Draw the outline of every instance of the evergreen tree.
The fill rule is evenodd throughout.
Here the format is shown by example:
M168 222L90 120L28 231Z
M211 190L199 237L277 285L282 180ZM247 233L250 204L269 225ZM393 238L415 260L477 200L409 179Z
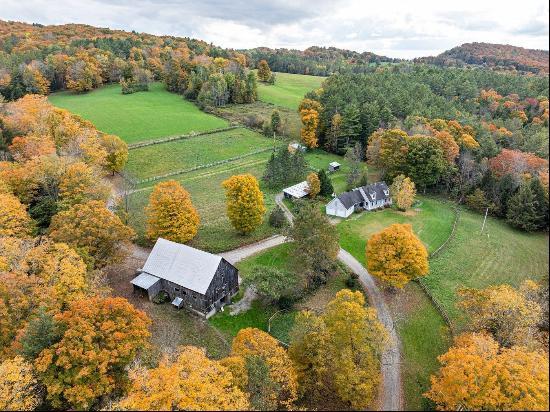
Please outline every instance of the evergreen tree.
M32 361L45 349L56 343L61 339L63 332L63 327L55 321L52 315L41 310L38 316L29 323L19 341L20 346L19 353L27 360Z
M525 231L534 231L538 229L538 224L539 216L537 212L537 203L530 185L528 184L522 184L516 194L510 198L508 204L507 219L510 224Z
M327 174L324 169L320 169L318 173L318 175L320 182L320 190L319 195L328 197L330 196L334 193L334 189L331 180Z
M302 152L298 150L291 154L285 146L272 153L265 170L262 180L269 188L280 188L297 182L304 179L307 169L307 164L304 156Z
M530 186L534 196L535 202L535 208L537 212L537 223L538 229L543 229L548 228L548 214L549 210L548 199L546 196L543 186L538 178L533 178L530 183Z
M341 140L338 144L338 148L339 152L343 152L348 147L355 145L355 143L359 141L361 133L361 121L359 107L355 104L349 104L344 110L342 114L342 119L340 131Z
M274 132L278 134L281 123L281 119L280 114L278 110L273 110L272 114L271 115L271 127L273 131Z
M499 204L500 216L505 217L507 216L508 208L508 204L511 198L515 194L517 187L517 185L514 178L511 174L507 174L501 178L498 184Z

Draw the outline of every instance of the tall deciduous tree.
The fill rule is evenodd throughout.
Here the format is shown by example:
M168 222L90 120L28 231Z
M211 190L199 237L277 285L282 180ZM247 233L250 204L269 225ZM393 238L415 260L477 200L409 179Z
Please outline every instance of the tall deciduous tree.
M398 175L394 180L391 185L390 190L393 201L396 205L398 209L404 211L410 208L414 202L416 194L416 188L414 182L410 178L403 175Z
M113 176L116 172L120 172L123 170L126 163L128 159L128 145L121 139L118 136L106 134L101 136L100 140L103 147L107 152L106 165L107 170L113 174Z
M416 135L408 139L408 148L406 158L406 165L407 175L419 186L423 188L436 184L447 166L446 164L443 150L439 144L437 138L429 136Z
M265 332L252 328L241 329L233 341L231 354L246 359L249 357L259 357L266 363L269 369L269 378L277 385L273 385L271 393L267 394L268 398L273 400L277 408L290 409L293 405L297 398L297 384L296 373L286 351L278 343L275 339Z
M441 365L439 372L431 378L431 389L424 395L435 402L439 410L547 410L549 406L549 363L547 354L531 352L521 347L502 349L491 337L480 334L458 336L453 347L439 358Z
M427 250L420 240L415 236L412 230L412 226L408 224L393 224L372 236L367 243L366 253L368 270L374 275L387 282L392 286L401 288L411 280L426 275L429 270Z
M123 298L92 298L74 302L68 310L55 316L55 320L63 325L65 331L60 341L51 347L43 350L35 362L41 380L47 388L47 397L54 407L68 406L77 409L89 409L99 397L110 394L125 383L127 376L125 368L134 358L138 350L145 346L149 335L148 328L150 321L144 313L137 310Z
M243 234L247 234L255 230L262 222L266 209L264 205L263 193L261 191L257 180L253 175L247 174L236 175L226 180L222 184L226 191L227 207L227 215L232 224L237 231Z
M131 383L128 395L115 406L122 410L246 410L250 407L245 394L233 384L233 376L227 367L223 366L221 362L208 359L203 349L188 346L180 348L177 359L173 362L165 357L156 368L148 370L142 369L135 369L130 372Z
M7 411L28 410L33 410L41 404L42 396L38 381L35 375L32 365L24 360L23 358L18 356L0 363L0 409Z
M118 216L109 211L101 201L92 201L75 205L67 210L60 212L53 217L50 228L50 237L57 242L62 242L74 247L78 251L93 258L96 266L101 267L118 260L124 256L125 252L124 248L134 236L133 230L123 224Z
M268 82L271 76L271 70L266 60L261 60L258 64L258 79L263 82Z
M17 197L9 193L0 193L0 236L4 236L27 237L31 235L33 231L33 225L32 220L27 212L26 207L21 203Z
M313 172L307 176L307 180L309 191L309 197L314 198L319 194L320 190L320 181L318 176L317 173Z
M147 237L154 241L160 237L180 243L185 243L192 239L196 236L198 230L200 219L198 213L192 203L190 195L179 183L174 180L169 180L156 185L150 196L149 203L146 210L148 216L147 223Z

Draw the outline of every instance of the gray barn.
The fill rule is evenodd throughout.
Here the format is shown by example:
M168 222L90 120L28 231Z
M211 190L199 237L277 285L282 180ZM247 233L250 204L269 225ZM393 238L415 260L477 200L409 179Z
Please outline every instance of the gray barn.
M220 257L182 244L159 238L156 243L143 268L131 282L134 288L134 292L140 292L147 295L150 301L162 291L168 294L173 304L179 308L185 307L207 317L211 316L220 308L231 301L231 297L238 292L238 270L224 259Z

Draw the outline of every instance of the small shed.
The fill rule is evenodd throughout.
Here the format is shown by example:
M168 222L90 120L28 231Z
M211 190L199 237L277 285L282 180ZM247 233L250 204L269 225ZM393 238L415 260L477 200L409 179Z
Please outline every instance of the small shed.
M309 186L306 180L295 185L288 187L284 189L283 190L284 197L288 199L300 199L306 197L309 193Z
M341 164L337 162L332 162L330 163L329 164L328 169L330 172L334 172L339 170L341 166Z
M290 143L288 147L289 152L293 153L297 151L305 152L307 150L306 146L303 145L298 143Z
M151 300L163 291L168 295L173 305L178 308L185 307L207 317L213 314L224 305L230 302L232 296L239 290L238 281L238 270L223 258L182 244L159 238L149 256L143 268L139 270L137 275L131 282L134 288L134 292L144 294Z

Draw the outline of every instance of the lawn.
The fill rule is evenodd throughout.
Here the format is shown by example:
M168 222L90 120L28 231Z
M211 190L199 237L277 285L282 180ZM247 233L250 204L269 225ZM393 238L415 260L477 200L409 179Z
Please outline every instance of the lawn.
M327 283L312 293L307 294L296 303L292 309L283 311L273 304L267 304L258 300L254 301L250 309L243 313L233 316L229 314L229 309L210 318L209 322L228 336L228 340L237 334L239 330L248 327L253 327L267 332L271 317L271 334L282 342L289 343L289 335L294 323L294 318L299 310L308 309L318 311L322 311L330 300L334 298L336 292L346 287L345 282L348 275L346 271L340 268L335 276L329 279ZM258 265L274 267L284 270L292 271L292 246L289 242L272 248L241 261L237 266L241 277L245 279L254 267Z
M429 378L438 368L437 357L447 350L450 340L450 333L443 319L419 285L411 282L401 292L386 291L386 297L401 340L403 361L402 366L404 394L407 410L421 410L430 406L422 396L429 386ZM410 212L404 213L392 208L354 215L338 224L338 229L340 236L340 245L366 266L365 249L367 240L375 233L394 223L410 223L415 231L430 253L436 250L450 235L454 219L454 214L451 204L434 199L420 196Z
M261 101L267 102L272 104L297 110L300 102L308 92L320 87L325 78L324 77L285 73L274 73L276 77L275 85L258 82L258 94Z
M406 212L401 212L394 208L389 208L378 211L356 214L338 224L338 231L340 235L340 243L342 247L356 257L361 263L365 264L365 249L367 241L371 236L394 223L403 223L412 224L414 232L424 244L429 252L435 251L447 238L451 232L454 219L454 214L451 204L427 197L418 196L417 201L411 210Z
M485 232L481 234L483 216L466 210L462 210L457 228L456 235L444 250L430 262L430 274L426 277L425 282L431 292L444 307L460 329L463 324L463 320L455 306L457 300L456 291L460 286L479 288L506 283L515 286L527 279L539 280L549 272L549 243L547 234L537 233L531 234L516 230L503 221L488 217Z
M273 147L274 141L248 129L239 128L226 131L189 138L166 143L142 147L131 150L126 170L132 177L139 179L160 175L176 170L187 169L214 162L239 156L256 151ZM268 154L262 156L267 158ZM274 142L279 145L279 141Z
M183 99L180 95L168 92L162 83L152 83L148 92L140 92L128 95L122 95L119 85L108 85L84 94L78 94L66 91L52 94L48 98L53 105L64 108L89 120L100 130L104 132L117 135L129 143L168 136L209 130L228 126L227 121L201 111L191 102Z
M232 249L264 238L273 234L274 230L268 225L267 220L269 212L274 206L274 193L264 189L265 204L268 210L265 216L264 223L250 235L240 235L232 227L226 215L225 193L221 185L223 181L235 174L249 173L260 179L270 154L262 153L232 162L171 177L180 182L191 195L193 203L200 214L201 222L197 237L190 242L191 246L215 253ZM145 234L145 209L152 187L143 187L129 196L129 223L136 231L138 235L138 243L142 244L146 243Z

